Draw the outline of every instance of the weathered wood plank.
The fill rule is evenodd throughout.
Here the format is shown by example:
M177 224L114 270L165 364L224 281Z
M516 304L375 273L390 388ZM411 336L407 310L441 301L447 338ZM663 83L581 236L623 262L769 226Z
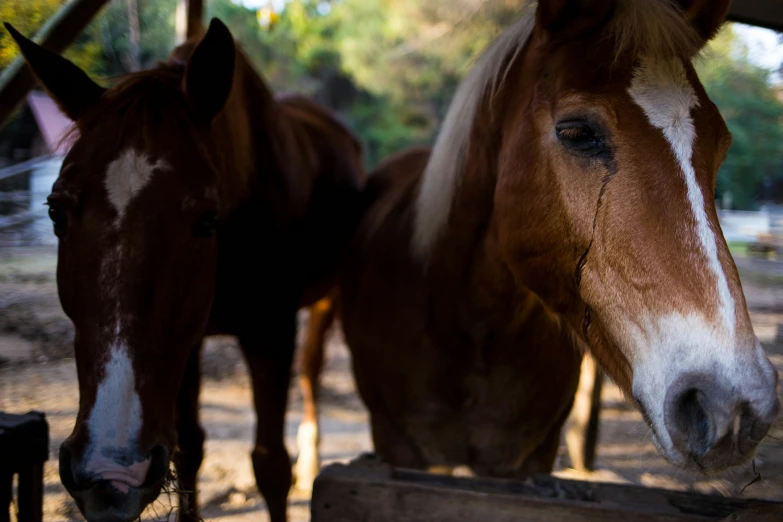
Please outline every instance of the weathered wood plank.
M44 462L48 459L49 443L48 425L42 412L30 412L24 415L17 415L0 412L0 522L10 520L9 505L12 499L12 475L18 474L17 500L18 522L41 522L43 515L43 476Z
M188 39L198 35L201 33L204 27L204 0L188 0L187 21L187 31L186 35Z
M764 27L778 31L783 31L783 1L779 0L733 0L731 4L728 16L729 20Z
M34 39L44 47L54 52L62 53L83 30L109 0L73 0L64 5L40 30ZM0 128L4 124L34 84L34 75L20 55L11 64L0 76Z
M720 521L721 522L779 522L783 521L783 506L757 506L742 510Z
M353 520L369 522L442 522L456 520L463 522L668 522L716 521L748 506L768 506L776 504L762 501L717 497L633 486L581 482L558 479L550 476L538 476L523 482L476 478L446 477L390 467L369 456L364 456L349 465L333 465L325 468L315 481L311 506L313 522L331 522Z
M201 34L204 28L204 0L177 0L177 5L175 19L176 42L178 46L183 43L188 39Z

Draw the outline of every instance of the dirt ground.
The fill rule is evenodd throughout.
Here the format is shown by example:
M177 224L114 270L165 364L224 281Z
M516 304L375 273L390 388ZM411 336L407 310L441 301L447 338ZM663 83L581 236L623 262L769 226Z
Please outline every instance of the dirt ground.
M78 394L75 368L71 353L72 328L59 307L54 279L55 252L45 249L0 249L0 411L21 413L33 410L44 411L50 424L51 454L45 473L45 518L48 522L82 520L75 505L59 483L56 457L60 443L71 431L78 406ZM203 519L230 522L266 519L264 504L256 490L249 456L254 425L248 377L232 337L209 338L203 354L205 375L201 401L202 420L207 432L206 458L199 476ZM556 474L585 480L612 481L724 495L783 500L783 413L759 449L754 470L750 465L723 476L709 478L686 474L666 464L653 448L648 429L638 414L613 385L604 390L597 472L586 474L569 470L563 444ZM337 327L331 335L323 381L321 429L324 463L343 462L371 449L366 411L354 392L348 352ZM779 372L783 372L783 263L757 260L738 259L755 331L766 347ZM295 433L301 414L301 398L297 388L292 386L286 438L291 456L296 456ZM293 490L288 505L291 522L309 521L309 497ZM163 495L145 514L143 520L164 520L170 517L174 500Z

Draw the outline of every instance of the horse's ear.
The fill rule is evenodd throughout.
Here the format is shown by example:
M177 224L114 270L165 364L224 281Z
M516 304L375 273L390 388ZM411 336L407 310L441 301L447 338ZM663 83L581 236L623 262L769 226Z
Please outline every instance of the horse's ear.
M730 4L731 0L677 0L677 3L686 15L692 25L698 32L705 42L710 40L718 31L725 20Z
M548 37L554 39L564 39L575 38L594 29L600 28L611 16L617 0L539 0L536 12L536 26L545 32Z
M10 23L4 23L5 27L19 46L22 54L35 75L54 99L64 114L75 121L102 96L105 90L90 79L85 72L68 60L57 54L45 49L22 35Z
M219 19L213 18L205 35L193 51L187 63L184 80L184 88L189 107L194 117L198 120L204 122L210 122L223 108L232 88L235 62L235 48L234 41L227 27Z

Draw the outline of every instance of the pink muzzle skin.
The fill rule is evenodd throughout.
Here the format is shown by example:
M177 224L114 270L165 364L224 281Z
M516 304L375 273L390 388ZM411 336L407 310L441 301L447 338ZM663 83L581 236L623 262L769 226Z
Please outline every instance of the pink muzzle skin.
M98 457L91 460L86 467L86 471L97 480L104 480L108 481L119 491L126 494L130 488L138 488L144 483L150 466L151 461L149 458L141 462L136 463L126 467L117 464L114 460L103 457Z

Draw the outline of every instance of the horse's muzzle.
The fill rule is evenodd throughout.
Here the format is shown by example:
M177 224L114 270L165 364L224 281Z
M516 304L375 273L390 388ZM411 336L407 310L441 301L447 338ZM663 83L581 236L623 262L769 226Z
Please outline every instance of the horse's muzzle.
M145 507L157 497L168 475L170 452L163 446L156 446L143 461L148 463L145 467L146 475L142 480L136 481L133 471L124 472L119 469L108 470L104 473L86 473L83 464L76 459L66 442L61 446L59 463L61 482L75 500L80 510L88 522L129 522L138 519Z
M764 438L776 416L779 406L774 384L755 388L751 393L743 394L741 390L720 384L710 376L699 374L688 374L680 377L667 391L665 406L665 424L673 446L686 461L686 467L693 467L705 473L715 473L746 462L752 457L759 442Z

